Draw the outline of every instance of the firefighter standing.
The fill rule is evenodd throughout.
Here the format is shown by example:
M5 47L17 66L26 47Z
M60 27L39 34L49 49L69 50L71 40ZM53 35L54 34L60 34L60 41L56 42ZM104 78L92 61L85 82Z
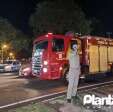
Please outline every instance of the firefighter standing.
M71 103L71 98L76 96L78 83L79 79L80 71L80 63L79 56L77 52L77 42L75 41L76 42L71 42L71 50L68 57L69 61L69 65L70 65L69 69L68 80L69 81L67 93L67 102L70 103Z

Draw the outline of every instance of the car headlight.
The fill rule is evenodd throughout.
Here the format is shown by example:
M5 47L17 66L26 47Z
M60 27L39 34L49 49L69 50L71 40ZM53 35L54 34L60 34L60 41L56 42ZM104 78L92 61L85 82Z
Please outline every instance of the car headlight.
M28 68L23 69L23 72L31 71L30 70L29 66Z
M47 65L48 63L48 61L44 61L44 65Z
M11 66L5 66L5 69L7 69L11 68Z
M46 73L47 72L47 68L43 68L43 72Z

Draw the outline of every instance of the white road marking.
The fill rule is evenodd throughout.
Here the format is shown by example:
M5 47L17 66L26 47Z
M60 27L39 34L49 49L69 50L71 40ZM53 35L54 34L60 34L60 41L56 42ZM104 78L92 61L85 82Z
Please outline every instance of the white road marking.
M113 83L113 81L109 81L109 82L100 83L96 84L91 84L93 85L79 87L78 89L91 88L89 87L99 86L100 85Z
M7 107L15 106L19 104L30 102L34 101L35 100L36 100L47 97L60 94L63 93L67 92L65 90L60 92L54 93L53 93L46 95L36 97L27 99L25 100L20 101L13 103L1 106L0 105L0 109L9 108ZM93 85L79 87L78 90L79 90L96 86L100 86L100 85L113 83L113 81L109 81L109 82L100 83L96 84L91 84ZM45 100L42 102L46 101L48 100ZM90 88L92 89L94 88ZM97 87L95 87L95 88L96 88ZM50 99L51 99L51 98L50 97Z
M13 103L1 106L0 105L0 109L6 108L20 104L29 102L43 98L48 97L50 96L59 94L65 92L63 91L59 92L46 95L36 97L27 99L25 100L20 101Z
M42 101L44 103L48 102L49 101L53 100L57 98L63 97L65 95L60 95L62 96L59 96L52 98ZM64 90L64 92L65 92L65 91Z

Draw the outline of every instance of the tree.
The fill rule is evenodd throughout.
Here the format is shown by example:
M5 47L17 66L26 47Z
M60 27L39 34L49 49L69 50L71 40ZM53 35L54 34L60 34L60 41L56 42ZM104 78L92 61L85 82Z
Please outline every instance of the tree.
M27 35L26 35L22 32L21 31L17 31L16 38L16 40L15 38L12 42L11 40L12 50L16 51L16 54L18 58L26 58L31 57L32 53L32 38L31 38Z
M92 22L91 26L93 29L91 33L92 35L105 36L105 33L103 32L104 30L104 26L102 22L101 20L100 22L100 20L96 18L92 18Z
M20 31L17 31L16 34L16 36L14 40L13 38L11 42L10 40L11 46L12 44L12 49L18 51L24 48L27 50L30 42L30 38L26 35Z
M3 42L8 42L15 38L16 34L16 30L13 26L13 25L8 22L8 20L1 17L0 18L0 42L1 40L3 44Z
M35 36L40 34L49 32L50 31L57 33L59 33L63 34L67 32L68 31L72 31L84 34L89 34L91 31L91 26L90 28L91 22L92 21L87 20L84 13L80 7L72 0L68 1L64 0L57 0L55 1L45 1L37 4L36 12L35 13L31 15L30 20L30 25L33 29L34 34Z
M8 46L7 53L8 53L8 51L11 51L16 52L14 53L18 55L18 52L23 51L21 50L25 49L26 53L23 53L28 56L28 53L30 57L31 51L32 51L30 47L29 47L32 40L31 38L30 38L22 32L16 29L7 19L0 17L0 51L3 43L4 45L4 43L8 45ZM9 54L7 54L5 54L7 55Z

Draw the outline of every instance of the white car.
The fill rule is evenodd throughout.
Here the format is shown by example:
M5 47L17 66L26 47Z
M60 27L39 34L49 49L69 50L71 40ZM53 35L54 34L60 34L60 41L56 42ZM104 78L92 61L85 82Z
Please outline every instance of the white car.
M9 61L5 61L4 71L7 72L19 71L20 67L21 67L21 63L19 61L15 60L7 60Z

